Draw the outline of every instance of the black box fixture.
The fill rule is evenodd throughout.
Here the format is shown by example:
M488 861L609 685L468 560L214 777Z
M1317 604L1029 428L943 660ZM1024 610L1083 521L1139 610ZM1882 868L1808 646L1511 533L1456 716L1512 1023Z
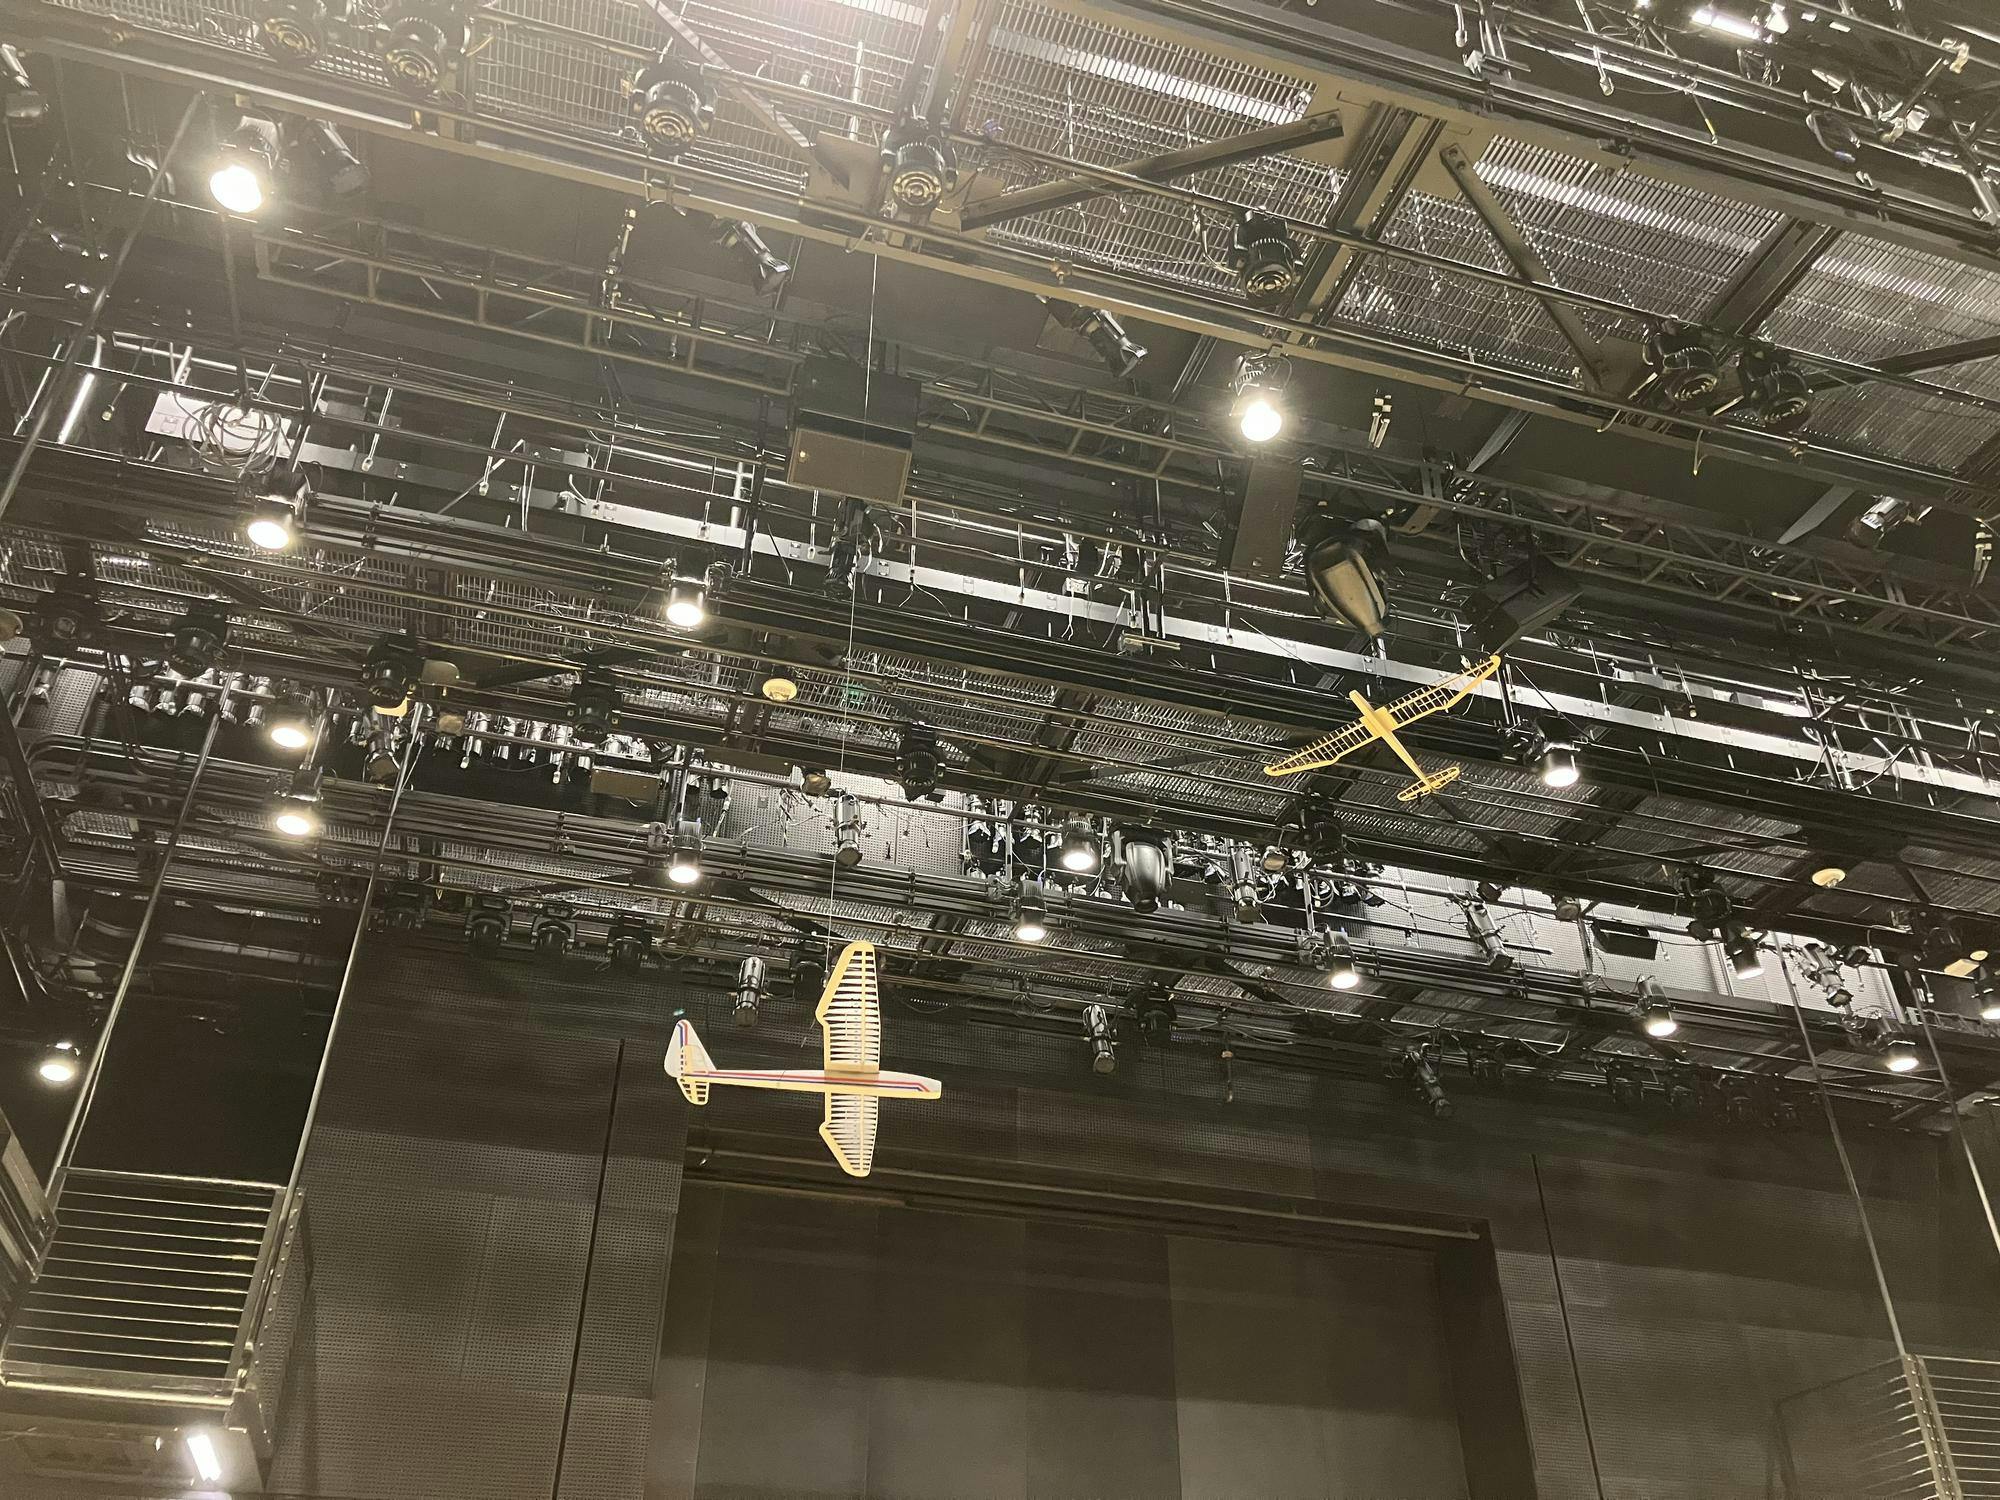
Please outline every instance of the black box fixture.
M891 503L901 500L910 470L921 386L914 379L864 369L849 361L816 357L799 365L793 388L792 445L786 479L792 484L834 494Z

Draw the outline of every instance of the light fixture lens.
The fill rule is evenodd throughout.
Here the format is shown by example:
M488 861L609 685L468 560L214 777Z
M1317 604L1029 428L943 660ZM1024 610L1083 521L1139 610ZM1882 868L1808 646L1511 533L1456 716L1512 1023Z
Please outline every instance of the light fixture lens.
M291 838L307 838L318 832L320 825L317 815L308 805L298 801L287 801L273 816L273 826L279 832Z
M2000 1022L2000 997L1984 1003L1979 1013L1982 1020L1990 1022Z
M1351 961L1344 958L1338 958L1328 968L1328 983L1332 989L1344 991L1354 989L1360 984L1361 976Z
M291 547L296 539L295 530L287 521L277 515L259 515L248 522L245 527L245 537L253 546L266 551L280 551Z
M1848 870L1841 865L1829 863L1821 866L1813 871L1810 877L1814 885L1823 888L1831 888L1840 884L1847 878Z
M275 721L269 726L268 737L275 746L287 750L303 750L310 744L312 737L311 727L304 722L288 718Z
M1885 1065L1889 1071L1900 1074L1908 1073L1917 1070L1920 1061L1916 1048L1908 1041L1899 1041L1890 1043L1885 1053Z
M1245 440L1255 443L1264 443L1276 437L1284 425L1283 413L1269 397L1255 394L1242 405L1238 417L1240 431Z
M1674 1035L1678 1029L1678 1023L1670 1012L1656 1012L1647 1016L1644 1022L1644 1030L1648 1036L1661 1039Z
M239 159L220 164L211 174L208 185L211 195L220 206L231 213L246 215L255 214L265 203L265 188L260 174L251 166Z
M671 585L665 610L665 617L668 623L678 629L691 630L700 626L706 619L705 590L698 584L677 581Z
M195 1430L185 1434L185 1447L199 1479L205 1483L215 1483L223 1478L223 1470L220 1457L211 1434L202 1430Z
M75 1080L81 1070L74 1044L63 1042L57 1044L38 1065L38 1075L45 1082L53 1086L66 1085Z
M1580 778L1580 770L1574 749L1565 745L1550 745L1543 750L1538 760L1538 773L1543 784L1552 789L1564 789L1576 785Z
M1087 845L1079 845L1062 850L1060 861L1064 869L1077 873L1087 873L1096 869L1098 862L1098 855L1095 849Z
M684 887L695 885L702 879L703 872L699 852L691 848L677 848L672 852L667 869L668 878L673 884Z
M775 673L766 677L760 685L761 695L771 702L782 704L795 701L799 693L799 685L796 680L779 673Z
M1014 937L1019 941L1026 943L1042 943L1049 933L1046 925L1037 918L1023 916L1017 921L1014 928Z

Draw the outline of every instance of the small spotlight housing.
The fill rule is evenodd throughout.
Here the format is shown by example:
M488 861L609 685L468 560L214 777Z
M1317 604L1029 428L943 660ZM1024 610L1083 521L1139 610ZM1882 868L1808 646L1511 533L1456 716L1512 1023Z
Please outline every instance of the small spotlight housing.
M1581 776L1575 737L1567 722L1547 718L1539 727L1531 749L1531 766L1544 786L1557 791L1576 786Z
M835 840L834 859L836 866L842 869L853 869L861 863L863 855L860 845L860 814L858 800L850 793L841 793L835 804Z
M447 0L393 0L385 9L374 39L386 76L393 87L410 99L425 99L435 92L446 72L464 56L469 40L469 26L463 13Z
M1284 300L1298 287L1304 275L1305 263L1283 218L1261 212L1246 212L1237 217L1225 263L1235 275L1243 295L1254 307L1269 308Z
M911 118L894 127L885 137L880 154L890 197L902 211L914 214L931 212L958 180L956 158L948 138L920 118Z
M684 888L699 884L703 877L702 840L698 827L684 824L674 837L668 853L666 872L668 880L673 884Z
M1921 1060L1918 1050L1914 1042L1906 1037L1895 1037L1887 1042L1883 1050L1883 1064L1889 1071L1899 1074L1905 1074L1918 1070Z
M1656 386L1665 405L1677 409L1691 407L1713 395L1721 384L1721 369L1717 355L1701 331L1671 320L1647 338L1643 347L1644 359L1651 372L1649 380Z
M777 290L791 274L792 265L772 252L755 225L746 220L718 220L713 235L714 241L734 255L748 271L756 291L761 295L767 295Z
M1811 388L1804 375L1795 368L1789 356L1769 345L1756 345L1744 351L1738 361L1738 375L1742 387L1741 408L1754 423L1776 433L1791 433L1803 428L1810 419L1813 408Z
M919 722L904 726L901 733L897 757L897 775L906 797L912 801L924 799L936 791L942 771L942 761L937 730L933 727Z
M767 962L763 957L752 955L743 959L738 968L733 996L732 1017L737 1028L752 1029L758 1024L760 1008L767 992Z
M1058 862L1063 870L1075 874L1092 874L1099 868L1102 858L1102 847L1100 837L1087 819L1076 817L1067 820L1063 825L1058 854Z
M1147 355L1147 349L1130 338L1119 320L1107 311L1045 297L1044 303L1053 318L1064 327L1085 340L1116 379L1129 378Z
M275 831L289 838L302 840L317 837L323 828L319 807L321 796L321 778L317 770L302 770L294 775L287 790L273 798L268 813L270 825Z
M259 483L247 501L241 526L245 541L261 551L283 551L295 545L304 529L311 496L310 480L304 471L295 469L272 474Z
M285 751L303 751L311 744L317 732L318 718L316 706L310 699L294 694L286 694L277 698L265 708L262 722L265 733L274 746Z
M699 581L674 578L667 590L664 611L666 622L681 630L692 630L700 627L707 618L705 586Z
M588 746L600 745L619 725L622 715L622 698L615 679L607 672L597 669L586 669L571 690L568 717L573 741Z
M1678 1023L1671 1004L1661 986L1655 980L1645 979L1640 982L1634 1008L1635 1018L1646 1035L1656 1039L1664 1039L1678 1032Z
M653 155L670 160L679 156L710 130L715 115L714 96L701 67L678 56L670 45L638 72L628 93L628 104L641 136Z
M279 137L277 123L265 116L247 113L239 116L236 124L221 136L208 181L210 196L226 212L245 216L257 214L272 199L279 151Z
M74 1041L62 1040L50 1045L37 1064L37 1076L46 1084L59 1087L74 1082L81 1072L82 1062L80 1051Z
M1291 367L1289 359L1281 354L1252 352L1240 357L1231 382L1232 393L1231 416L1244 440L1255 445L1268 442L1281 432L1285 423L1284 393L1290 379Z
M217 666L228 643L229 622L227 614L212 606L198 605L189 609L175 625L167 656L167 664L179 676L191 678L198 677Z
M1724 948L1733 975L1738 979L1758 978L1763 972L1763 960L1758 943L1739 925L1733 927L1725 936Z
M1361 976L1355 964L1350 940L1344 932L1336 932L1329 937L1321 967L1330 988L1341 991L1353 990L1361 983Z
M544 902L534 916L531 932L531 940L537 954L546 958L560 958L574 949L578 940L577 910L573 904L558 899Z
M1084 1034L1090 1052L1092 1071L1101 1076L1108 1076L1116 1071L1117 1063L1116 1045L1108 1009L1101 1003L1091 1003L1084 1007L1082 1018Z
M303 66L316 60L324 51L326 13L322 0L255 0L250 11L259 44L267 54L279 62Z
M800 790L804 795L812 797L822 797L830 794L833 788L832 774L826 769L821 767L800 767L801 777Z
M611 967L622 972L631 973L640 970L653 950L653 937L651 928L643 919L631 913L621 912L611 920L607 936L607 952Z
M1037 945L1047 940L1049 931L1045 898L1039 881L1024 877L1012 902L1011 911L1012 935L1016 941Z
M493 893L483 893L476 896L466 918L465 938L469 951L482 958L496 955L503 945L512 925L512 903L507 897Z

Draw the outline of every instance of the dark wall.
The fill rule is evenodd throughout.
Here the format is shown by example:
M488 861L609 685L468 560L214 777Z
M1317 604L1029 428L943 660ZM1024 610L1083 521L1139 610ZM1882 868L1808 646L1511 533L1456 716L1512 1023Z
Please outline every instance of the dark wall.
M1397 1089L1236 1064L1229 1083L1210 1048L1126 1052L1116 1077L1094 1077L1073 1037L1032 1038L892 1005L886 1020L889 1062L944 1078L942 1102L885 1106L876 1177L855 1185L822 1159L812 1100L723 1095L691 1111L658 1073L675 1006L686 1004L722 1065L817 1056L804 1007L773 999L758 1032L735 1032L723 997L682 994L668 976L621 983L593 965L469 964L461 948L377 941L367 951L307 1175L318 1282L274 1476L283 1492L361 1500L782 1494L1322 1494L1543 1496L1545 1500L1763 1500L1782 1491L1776 1401L1893 1352L1855 1214L1824 1127L1779 1133L1688 1121L1637 1128L1608 1111L1461 1093L1455 1119L1434 1122ZM1997 1277L1951 1147L1926 1136L1849 1132L1888 1275L1912 1347L1993 1352ZM1150 1204L1119 1213L1054 1190L1108 1185ZM777 1170L812 1197L720 1186ZM1284 1225L1298 1215L1371 1221L1381 1232ZM1026 1195L1038 1203L996 1213L978 1200ZM1513 1461L1532 1467L1518 1487L1494 1486Z

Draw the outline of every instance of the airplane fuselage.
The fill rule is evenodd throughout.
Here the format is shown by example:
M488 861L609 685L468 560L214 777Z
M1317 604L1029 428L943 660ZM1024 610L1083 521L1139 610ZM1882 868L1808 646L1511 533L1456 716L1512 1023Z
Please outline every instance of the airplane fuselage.
M942 1096L939 1081L911 1074L883 1071L845 1073L825 1070L710 1070L684 1069L678 1076L688 1082L824 1094L842 1094L878 1097L932 1099Z

